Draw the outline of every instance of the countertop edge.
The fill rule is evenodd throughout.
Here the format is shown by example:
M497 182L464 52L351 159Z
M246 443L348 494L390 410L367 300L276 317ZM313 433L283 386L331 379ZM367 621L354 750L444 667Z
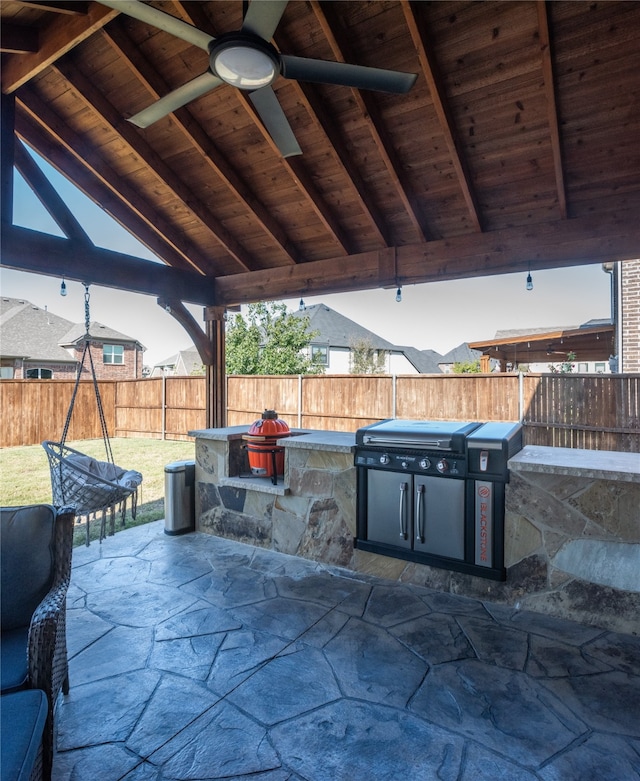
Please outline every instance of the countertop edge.
M640 454L615 451L603 451L572 448L563 448L528 445L508 461L508 468L515 473L559 474L590 478L640 483Z

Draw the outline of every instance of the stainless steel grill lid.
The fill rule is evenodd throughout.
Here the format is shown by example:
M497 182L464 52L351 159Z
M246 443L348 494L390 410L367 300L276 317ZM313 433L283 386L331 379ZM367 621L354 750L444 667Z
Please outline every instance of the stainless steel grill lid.
M394 418L385 420L359 429L356 433L356 444L361 445L393 448L393 447L450 451L460 452L464 451L466 436L483 424L476 422L412 420Z

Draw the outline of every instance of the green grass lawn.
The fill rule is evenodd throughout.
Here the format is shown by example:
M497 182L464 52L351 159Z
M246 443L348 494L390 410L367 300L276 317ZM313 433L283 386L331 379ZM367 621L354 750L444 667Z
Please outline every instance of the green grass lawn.
M111 444L115 463L124 468L136 470L142 473L143 481L139 489L137 516L135 522L131 517L128 501L126 526L138 525L164 518L164 467L171 462L183 460L193 460L195 456L195 443L191 441L165 441L142 438L113 438ZM44 450L40 445L0 449L0 506L16 506L26 504L51 503L52 499L48 460ZM68 446L101 460L107 460L102 439L67 442ZM74 544L85 542L84 524L76 530ZM91 534L92 540L98 537L98 526L97 521ZM119 516L116 516L116 530L121 528Z

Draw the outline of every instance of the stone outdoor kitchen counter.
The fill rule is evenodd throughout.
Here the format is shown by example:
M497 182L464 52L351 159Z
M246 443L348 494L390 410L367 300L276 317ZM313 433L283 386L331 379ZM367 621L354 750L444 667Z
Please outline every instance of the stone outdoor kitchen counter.
M188 432L196 439L196 529L202 531L361 572L426 586L442 591L486 599L628 633L640 634L640 458L637 454L528 446L510 460L510 482L506 485L505 556L507 579L504 583L355 549L356 523L356 469L354 465L355 433L293 429L290 437L279 440L285 450L284 474L274 486L269 478L250 476L242 435L247 433L247 425Z

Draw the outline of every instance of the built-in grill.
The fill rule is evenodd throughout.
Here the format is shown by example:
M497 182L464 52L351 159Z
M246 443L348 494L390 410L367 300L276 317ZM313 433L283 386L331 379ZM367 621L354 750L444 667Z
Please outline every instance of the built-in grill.
M504 486L508 479L507 460L522 448L522 428L520 424L390 419L361 428L356 432L357 502L357 545L360 549L499 580L504 579Z

